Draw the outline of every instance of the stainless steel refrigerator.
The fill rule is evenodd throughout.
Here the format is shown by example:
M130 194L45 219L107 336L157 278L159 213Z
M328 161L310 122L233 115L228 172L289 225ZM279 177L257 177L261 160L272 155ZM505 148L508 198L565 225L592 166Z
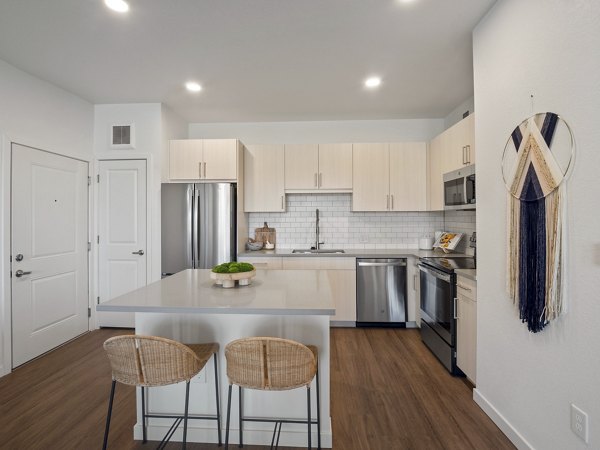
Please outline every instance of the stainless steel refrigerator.
M167 276L188 268L207 269L224 262L236 260L236 185L227 183L195 184L180 184L170 183L161 185L161 213L162 275Z

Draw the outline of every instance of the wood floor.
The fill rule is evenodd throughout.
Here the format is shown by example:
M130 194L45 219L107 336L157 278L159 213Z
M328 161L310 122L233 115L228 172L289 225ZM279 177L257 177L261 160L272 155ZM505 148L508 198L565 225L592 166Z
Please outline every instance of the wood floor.
M331 363L331 402L334 445L335 450L434 449L515 449L508 440L472 400L472 391L463 380L451 377L422 343L417 330L369 329L333 329L331 333L332 358ZM0 379L0 448L14 450L97 449L101 447L110 383L110 369L102 348L102 341L124 330L104 330L91 332L60 348L15 370L12 374ZM135 422L135 394L133 388L119 385L116 393L109 449L153 449L157 443L142 444L132 440L132 428ZM189 444L188 450L218 449L217 445ZM179 449L181 444L171 443L168 449ZM249 449L257 449L261 447L244 446Z

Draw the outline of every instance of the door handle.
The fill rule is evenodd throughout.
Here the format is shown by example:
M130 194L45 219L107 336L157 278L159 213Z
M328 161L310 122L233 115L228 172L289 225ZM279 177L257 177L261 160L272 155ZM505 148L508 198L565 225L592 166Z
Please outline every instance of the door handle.
M28 275L32 273L31 271L24 271L19 269L15 272L15 276L19 278L25 275Z
M144 251L142 250L140 250L136 252L132 252L133 255L140 255L140 256L144 255Z

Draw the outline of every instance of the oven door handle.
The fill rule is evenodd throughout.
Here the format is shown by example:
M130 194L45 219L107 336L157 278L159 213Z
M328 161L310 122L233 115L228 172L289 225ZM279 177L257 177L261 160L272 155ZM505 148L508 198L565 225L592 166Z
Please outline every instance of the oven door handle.
M420 271L427 274L431 275L438 279L440 279L446 282L450 283L451 278L449 274L446 274L442 272L432 268L426 267L420 264L418 266Z

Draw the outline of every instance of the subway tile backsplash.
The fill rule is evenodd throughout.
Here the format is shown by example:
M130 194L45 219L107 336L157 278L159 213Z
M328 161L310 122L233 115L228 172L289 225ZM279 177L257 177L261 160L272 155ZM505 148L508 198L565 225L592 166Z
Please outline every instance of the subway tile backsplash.
M320 214L320 239L324 243L323 248L359 249L364 248L387 249L417 248L419 237L428 236L433 237L435 231L444 230L471 234L475 229L475 211L429 212L351 212L351 194L287 194L287 209L286 213L249 213L249 235L254 238L254 229L262 227L265 222L277 231L277 248L308 248L315 244L315 211L318 207Z

